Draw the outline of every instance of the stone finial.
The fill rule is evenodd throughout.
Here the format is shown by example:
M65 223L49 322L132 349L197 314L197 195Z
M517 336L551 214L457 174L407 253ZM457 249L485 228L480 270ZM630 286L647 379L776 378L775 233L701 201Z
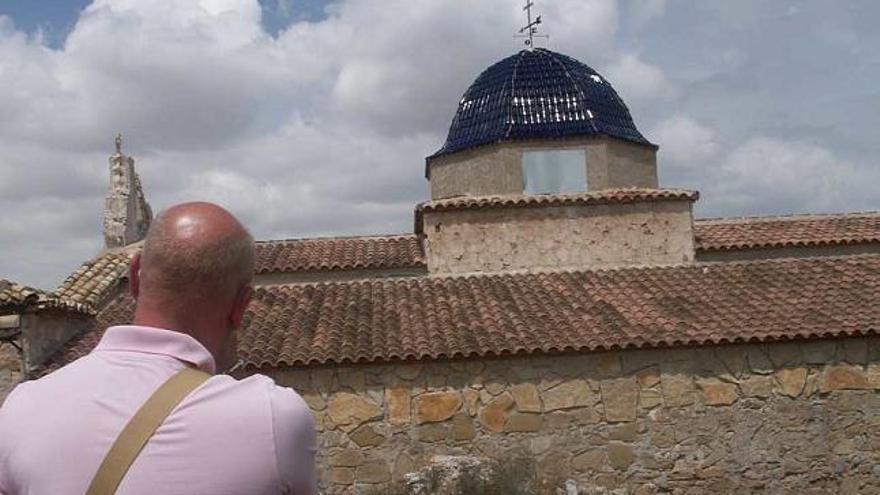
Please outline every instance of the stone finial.
M113 248L122 247L139 241L144 238L152 220L152 211L145 198L142 187L134 166L135 162L133 158L122 154L122 134L117 134L115 141L116 153L110 156L110 183L105 202L104 219L104 235L106 248Z

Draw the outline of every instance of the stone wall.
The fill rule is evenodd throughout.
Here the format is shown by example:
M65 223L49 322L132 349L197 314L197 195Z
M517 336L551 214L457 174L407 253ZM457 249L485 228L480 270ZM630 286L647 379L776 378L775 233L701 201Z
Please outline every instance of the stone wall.
M0 343L0 404L2 404L8 394L21 380L20 359L18 351L9 343Z
M522 194L524 190L522 167L523 152L528 151L563 149L582 149L586 151L586 183L583 190L596 190L626 187L658 188L656 149L612 138L600 137L549 140L512 141L478 147L431 160L427 167L427 174L431 184L431 196L433 200L458 196L476 196Z
M878 493L880 487L880 338L857 338L773 344L750 344L467 361L276 370L270 373L279 383L299 389L313 411L319 433L319 458L322 494L385 493L394 482L440 455L462 455L504 460L526 456L551 494L567 480L582 493L673 493Z
M646 264L672 264L694 261L694 246L690 200L677 200L625 204L564 206L520 207L425 212L423 218L424 243L429 273L489 272L522 269L605 267Z
M58 350L73 337L85 330L91 324L88 316L76 313L54 309L49 309L34 313L25 314L21 316L22 347L23 345L25 373L41 364L50 356Z

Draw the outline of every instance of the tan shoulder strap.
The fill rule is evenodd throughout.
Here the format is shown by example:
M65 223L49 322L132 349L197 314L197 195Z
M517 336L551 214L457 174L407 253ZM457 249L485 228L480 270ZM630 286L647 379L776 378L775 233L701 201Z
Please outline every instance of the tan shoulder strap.
M206 372L186 367L163 383L141 407L125 426L104 458L85 495L113 495L124 476L147 442L176 406L197 387L210 377Z

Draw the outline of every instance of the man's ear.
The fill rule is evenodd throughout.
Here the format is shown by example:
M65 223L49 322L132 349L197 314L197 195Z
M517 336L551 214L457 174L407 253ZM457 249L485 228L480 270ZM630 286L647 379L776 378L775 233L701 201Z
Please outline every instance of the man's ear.
M252 299L254 291L253 287L249 283L240 289L236 296L230 317L232 328L236 329L240 328L244 316L248 306Z
M135 300L138 298L139 292L141 258L141 254L136 254L132 259L130 263L128 276L129 282L129 291L131 295Z

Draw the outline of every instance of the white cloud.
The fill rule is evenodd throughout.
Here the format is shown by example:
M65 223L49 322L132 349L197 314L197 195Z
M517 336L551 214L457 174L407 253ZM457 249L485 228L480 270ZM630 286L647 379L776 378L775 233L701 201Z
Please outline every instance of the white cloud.
M662 185L669 187L687 187L700 190L702 196L696 206L698 216L733 216L771 214L818 213L874 210L879 206L871 184L880 183L880 170L862 167L824 147L802 141L754 135L735 147L724 146L717 132L686 117L676 116L663 123L650 136L662 143L659 158Z
M837 157L829 150L807 143L762 137L757 137L748 140L729 154L721 167L723 180L719 182L716 191L720 200L726 202L729 208L741 211L759 211L784 207L796 211L823 212L846 208L847 191L857 190L858 181L864 179L853 165Z
M667 7L667 0L629 0L626 4L628 12L632 17L632 22L637 26L641 26L651 21L663 16Z
M676 88L660 68L642 60L635 54L627 53L618 58L609 68L606 75L622 98L629 103L635 105L640 105L676 97Z
M719 150L719 145L716 131L686 115L677 114L661 122L651 131L647 133L647 137L653 142L661 144L659 155L662 168L671 167L686 170L693 170L712 165L708 161L712 159Z
M821 213L848 211L864 211L877 209L877 198L870 184L880 183L880 170L863 168L839 156L829 149L806 142L760 136L756 136L727 151L716 153L712 160L702 162L686 170L673 170L674 184L700 188L702 194L696 209L701 216L733 216L766 214Z

